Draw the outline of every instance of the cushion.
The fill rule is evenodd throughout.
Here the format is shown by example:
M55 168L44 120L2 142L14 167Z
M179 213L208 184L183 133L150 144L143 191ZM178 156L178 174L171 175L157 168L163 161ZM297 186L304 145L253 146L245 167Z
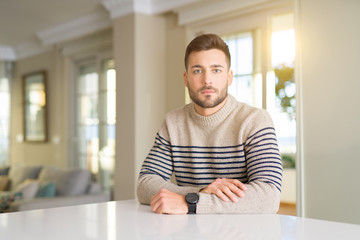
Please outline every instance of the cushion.
M37 193L36 196L37 197L54 197L56 192L55 184L52 182L40 182L39 188Z
M16 200L21 198L21 193L13 193L7 192L0 195L0 213L4 213L5 212L10 208L10 204Z
M0 175L8 175L10 167L1 167L0 170Z
M9 177L5 176L0 176L0 191L6 191L8 187L10 181Z
M40 166L14 166L13 168L12 166L9 172L10 184L10 190L13 191L17 186L17 185L21 183L27 179L36 179L42 167Z
M91 183L88 189L87 193L90 194L96 194L101 192L101 185L98 183Z
M64 196L73 195L78 195L85 194L90 181L90 172L86 170L78 169L63 169L51 166L47 166L42 169L39 175L38 180L42 182L47 181L54 182L56 187L56 195Z
M28 179L18 185L13 191L15 193L21 193L23 198L26 199L31 199L35 197L39 188L39 182L35 180L31 179Z

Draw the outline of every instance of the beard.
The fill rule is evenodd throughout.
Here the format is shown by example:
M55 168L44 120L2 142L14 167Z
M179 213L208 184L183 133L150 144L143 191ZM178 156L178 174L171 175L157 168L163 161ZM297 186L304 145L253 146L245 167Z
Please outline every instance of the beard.
M203 108L213 108L217 106L225 100L228 94L228 90L226 86L222 89L220 89L220 90L210 86L205 86L200 89L197 91L189 87L191 86L188 83L188 89L190 97L193 102L199 106ZM210 90L214 91L217 95L213 100L211 95L205 95L205 99L203 100L198 97L198 95L202 93L201 92L206 90Z

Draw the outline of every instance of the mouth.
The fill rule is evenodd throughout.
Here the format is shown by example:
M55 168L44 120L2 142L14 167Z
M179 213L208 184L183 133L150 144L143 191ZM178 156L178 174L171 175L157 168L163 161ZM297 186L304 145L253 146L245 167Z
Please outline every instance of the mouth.
M217 91L215 89L207 88L205 89L201 89L200 92L201 94L208 95L213 94Z
M213 94L215 92L212 90L205 90L200 92L205 95Z

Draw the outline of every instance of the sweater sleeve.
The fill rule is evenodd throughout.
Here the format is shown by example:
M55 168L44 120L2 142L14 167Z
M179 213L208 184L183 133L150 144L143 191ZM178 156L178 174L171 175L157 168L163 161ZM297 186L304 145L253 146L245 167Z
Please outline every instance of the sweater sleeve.
M201 188L199 187L190 187L180 186L173 184L170 180L172 175L174 171L172 156L172 150L169 141L165 139L168 138L167 129L165 121L157 134L155 138L154 144L144 162L141 170L139 176L137 188L137 196L140 203L145 204L150 204L152 196L153 196L161 189L167 189L173 192L184 195L191 192L199 192Z
M237 204L231 201L225 202L213 194L200 193L200 198L197 207L197 213L276 213L279 209L282 175L282 164L280 154L277 143L275 132L272 121L267 111L261 110L246 123L246 127L247 137L244 146L247 169L247 174L248 182L246 183L247 189L243 198L238 198Z

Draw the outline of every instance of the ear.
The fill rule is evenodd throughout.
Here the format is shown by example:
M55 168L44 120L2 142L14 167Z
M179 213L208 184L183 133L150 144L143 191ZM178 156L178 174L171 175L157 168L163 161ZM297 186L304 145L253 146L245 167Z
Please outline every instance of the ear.
M228 75L228 85L229 87L232 83L233 79L233 71L231 70L229 70Z
M185 87L188 87L187 74L187 73L185 70L183 74L184 83Z

